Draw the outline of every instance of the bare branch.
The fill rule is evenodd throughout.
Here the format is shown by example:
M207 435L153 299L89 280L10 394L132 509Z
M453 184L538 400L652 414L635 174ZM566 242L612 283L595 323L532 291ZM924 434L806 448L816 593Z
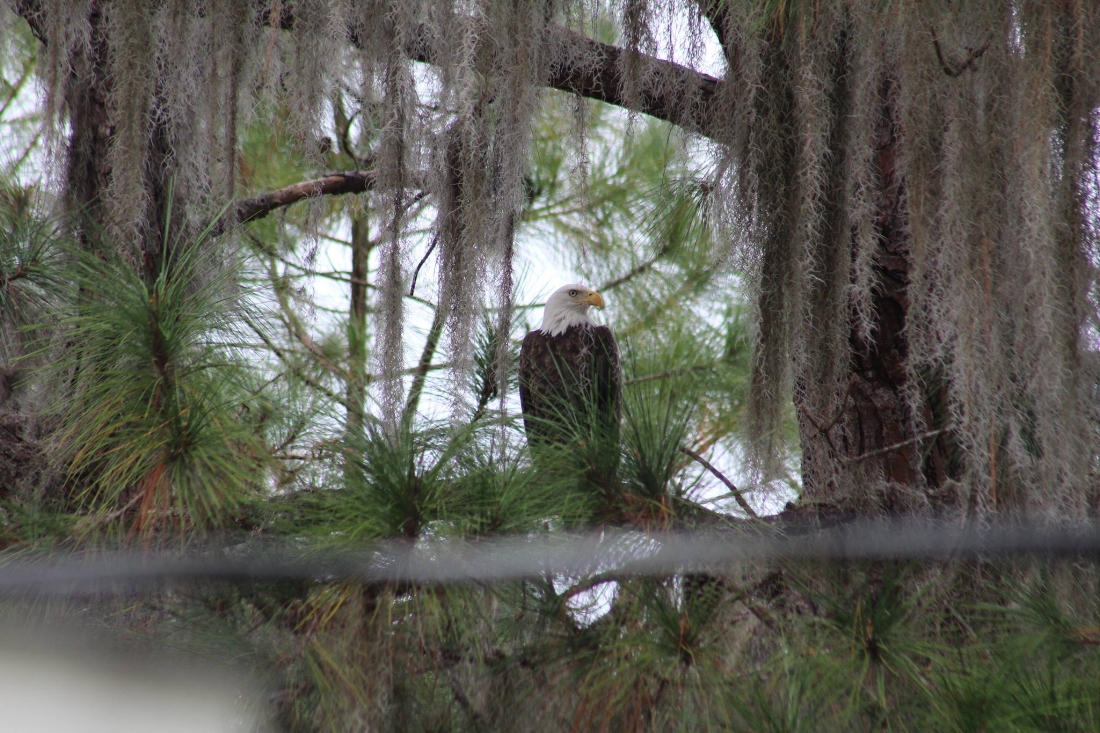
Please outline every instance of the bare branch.
M552 30L550 76L545 81L546 86L649 115L707 135L711 134L712 117L720 81L716 78L681 65L636 53L630 63L636 76L633 84L628 84L626 57L627 50L614 45L600 42L558 25ZM404 48L410 58L423 63L434 64L440 55L436 50L434 35L427 25L421 25ZM634 96L627 91L630 86L638 90Z
M965 70L977 70L976 61L983 56L989 48L992 41L992 36L981 47L975 48L967 46L967 56L963 61L956 63L949 62L943 51L934 27L929 27L937 60L946 75L953 78L960 76Z
M374 170L365 170L331 174L320 178L301 182L257 196L239 199L227 213L236 223L243 223L263 218L269 215L272 211L315 196L360 193L370 190L374 187L376 178Z
M744 498L740 490L723 474L699 454L685 447L681 447L680 451L702 465L706 469L725 484L741 508L753 519L759 519L759 515L755 511Z
M445 321L445 313L443 308L436 308L433 318L418 365L411 372L413 376L413 381L409 391L405 407L404 419L410 423L414 419L427 374L432 368L432 362Z

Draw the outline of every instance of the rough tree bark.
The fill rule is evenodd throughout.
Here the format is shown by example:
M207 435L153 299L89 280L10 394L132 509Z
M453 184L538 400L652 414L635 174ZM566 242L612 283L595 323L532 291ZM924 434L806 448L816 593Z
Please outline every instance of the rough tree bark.
M817 511L824 507L847 511L849 507L836 505L836 498L845 491L826 478L833 474L823 466L836 460L855 466L853 473L888 486L881 497L883 510L902 512L906 508L900 494L914 489L924 492L933 509L947 509L941 502L953 500L953 495L939 493L947 481L957 478L950 432L944 431L944 417L940 402L945 392L932 374L915 392L922 397L914 415L907 364L908 348L906 329L909 309L910 249L905 180L899 168L899 123L893 81L885 76L880 93L880 111L875 130L876 209L874 266L877 281L873 290L873 323L869 338L858 330L855 317L848 341L852 356L846 387L836 397L842 408L831 416L818 415L798 402L801 390L796 390L801 445L803 453L804 500L815 503Z
M95 2L88 6L89 43L77 46L67 65L70 78L62 104L69 123L69 136L66 153L65 200L71 222L80 241L91 250L105 246L101 239L109 224L105 195L111 189L112 176L109 149L119 129L118 111L113 102L113 77L110 67L110 47L104 3ZM151 114L142 189L128 194L144 203L137 250L124 253L135 260L135 265L146 277L153 278L167 222L168 202L174 170L170 135L165 121ZM41 23L43 11L38 0L15 0L12 7L28 24L32 32L49 52L66 53L68 48L51 49L49 35ZM178 210L173 216L173 225L183 224L184 219ZM155 89L151 91L155 99L163 90Z
M106 220L102 198L110 183L109 145L116 128L108 102L110 95L110 76L107 72L108 46L103 12L97 5L88 16L91 43L73 55L71 73L73 82L66 86L69 91L64 103L68 111L71 127L67 153L66 186L67 208L75 215L80 235L86 246L91 246L89 238ZM47 39L33 20L37 16L30 13L34 3L24 3L28 11L24 16L44 44Z
M933 512L951 508L956 496L943 488L957 476L957 448L952 434L944 429L946 390L939 375L924 375L924 385L910 384L906 325L909 319L910 247L905 180L899 165L901 134L895 82L884 68L879 95L879 115L875 125L874 159L875 181L873 322L869 331L861 331L854 313L848 340L851 356L845 379L839 380L837 393L821 394L822 385L796 373L795 398L802 455L803 494L793 513L817 515L844 515L870 508L862 497L858 504L849 503L850 487L837 485L837 462L846 468L838 474L879 486L879 509L900 513L912 508L914 492L923 496ZM855 260L858 251L855 231L848 231L844 214L843 171L846 164L842 130L852 90L848 89L850 61L842 38L840 58L830 91L839 108L830 151L833 156L825 206L826 229L822 246L851 251L850 261L837 261L831 253L821 258L847 271L847 286L857 289ZM717 36L730 70L738 69L739 51L736 35L728 32L726 3L712 0L696 0L697 6ZM798 186L798 165L778 163L768 171L776 179L765 182L775 199L793 207ZM768 266L765 260L762 299L781 298L786 283L767 281ZM786 64L785 40L781 36L773 39L774 63ZM786 125L794 113L792 99L771 101L792 106L778 117ZM816 410L814 405L839 404L841 408L825 415ZM719 84L737 84L737 80L726 77ZM791 130L791 145L800 131ZM786 160L797 158L793 148ZM702 113L709 120L713 110ZM765 318L772 309L762 308ZM785 94L795 94L788 85Z

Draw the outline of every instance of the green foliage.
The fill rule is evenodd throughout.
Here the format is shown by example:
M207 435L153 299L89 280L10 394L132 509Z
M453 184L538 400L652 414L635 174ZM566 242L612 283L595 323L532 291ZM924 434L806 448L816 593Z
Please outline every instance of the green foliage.
M685 487L676 483L686 461L680 448L689 446L691 440L689 431L692 425L698 394L690 377L677 379L666 377L643 384L628 385L624 393L623 407L624 425L624 472L632 494L644 500L658 501L663 497L675 496L682 497L686 492Z
M69 489L76 502L90 510L93 524L115 523L122 516L131 531L149 535L166 526L197 531L230 523L235 510L263 489L266 457L261 425L263 412L253 399L253 381L242 346L241 320L247 313L247 296L236 289L234 261L212 263L212 250L202 241L171 241L166 238L164 252L149 280L136 273L128 261L74 250L67 255L66 274L74 286L59 322L68 343L55 378L71 380L72 394L60 408L64 423L57 436L66 457Z
M531 531L552 520L574 524L592 514L592 498L579 490L576 480L540 475L513 457L502 460L494 442L503 439L499 424L477 422L461 427L445 425L423 427L406 425L393 434L370 422L360 434L352 436L344 449L357 468L355 479L342 490L305 497L295 528L298 532L313 527L332 541L354 544L367 540L400 537L412 539L423 536L444 537ZM514 431L509 430L506 439L515 439Z
M744 38L745 99L720 110L719 137L742 157L720 160L671 126L549 93L535 117L524 64L503 63L472 28L445 74L415 78L393 55L391 5L355 21L356 59L330 53L346 2L272 5L295 15L285 30L264 4L232 3L188 20L131 12L152 35L122 38L116 74L165 108L142 110L140 95L120 95L134 113L117 131L128 147L114 171L125 184L105 193L109 215L145 216L144 182L175 166L194 179L189 220L209 204L210 191L255 196L333 170L372 168L377 190L361 198L317 198L248 226L249 252L238 257L233 236L111 244L93 255L37 209L30 189L0 188L0 448L5 459L30 446L58 467L2 487L0 541L6 548L85 547L135 534L185 543L237 522L251 533L227 540L243 552L275 547L356 549L375 540L399 540L428 551L432 539L470 540L622 525L645 547L645 531L742 527L745 521L704 508L708 479L685 450L736 456L744 446L755 307L776 326L755 336L772 345L759 387L783 466L795 464L797 432L787 388L791 369L832 413L828 384L848 363L851 318L871 327L872 295L884 264L866 243L878 236L880 82L874 53L902 47L903 34L839 2L718 3L737 18L727 31ZM275 717L286 730L1094 730L1100 727L1100 614L1092 565L1039 561L1029 567L792 563L640 578L608 568L504 583L439 586L295 580L155 589L145 596L88 603L79 613L150 644L182 645L208 656L233 657L269 676ZM946 92L897 86L916 142L906 150L922 247L908 295L929 320L907 332L925 351L916 364L937 407L970 420L970 445L983 446L986 425L1016 457L989 471L995 486L1019 466L1045 461L1064 492L1086 478L1057 457L1066 386L1055 377L1076 370L1083 303L1080 251L1066 241L1053 258L1035 243L1074 227L1037 214L1078 210L1048 192L1079 196L1066 172L1090 169L1089 133L1029 133L1019 124L1069 114L1070 91L1022 96L993 82L1021 75L1041 91L1087 69L1083 60L1011 51L1048 26L1037 3L999 7L1000 23L948 23L955 11L927 3L896 8L920 38L919 53L890 58L915 79L948 78ZM485 134L468 148L463 222L505 222L517 255L553 256L605 294L626 367L621 433L574 414L569 435L540 454L524 444L515 409L512 255L474 235L454 244L462 300L444 298L432 222L443 177L430 153L445 128ZM945 47L1018 23L1020 32L984 57L997 71L942 74L927 46L929 20L940 24ZM169 70L190 42L212 57L187 84L151 83L138 56ZM946 241L985 241L989 218L1037 227L997 243L1006 253L992 259ZM26 84L38 46L24 29L19 64L2 68L4 110ZM988 301L1011 291L998 332L942 303ZM956 360L941 345L962 342L1002 348L1016 366L1003 373L981 348ZM69 93L66 49L50 46L49 94ZM1009 207L998 199L1007 171L1027 167L1031 181ZM1019 146L986 145L967 163L969 137L992 125ZM52 4L42 19L59 42L81 34ZM386 390L410 392L399 420L368 398ZM246 109L237 129L238 88L249 88L272 113ZM177 148L162 167L144 147L151 138ZM1035 366L1016 357L1027 334L1039 334ZM512 53L532 37L502 32L493 42ZM1039 396L996 405L1006 383ZM514 4L484 3L486 29ZM332 124L316 125L320 100L331 102ZM974 94L1026 105L972 104ZM1078 142L1051 159L1052 139ZM751 275L766 292L749 307ZM388 313L405 332L387 342ZM37 410L33 395L49 395L53 412ZM453 343L448 360L438 347L444 330ZM611 23L598 19L597 34L612 39ZM348 297L321 297L322 281ZM989 384L971 396L957 387Z
M35 332L30 328L54 316L54 305L69 285L60 270L59 242L62 238L55 221L38 215L36 208L36 192L30 188L22 188L10 181L0 179L0 334L0 362L5 370L15 368L15 361L36 350L34 343Z

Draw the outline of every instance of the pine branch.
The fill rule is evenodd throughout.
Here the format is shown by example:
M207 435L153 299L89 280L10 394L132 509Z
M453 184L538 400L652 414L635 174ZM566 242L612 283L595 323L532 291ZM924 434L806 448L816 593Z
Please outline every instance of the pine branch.
M926 432L906 440L855 456L846 459L851 462L858 462L890 453L901 449L913 444L937 437L946 431L945 428Z

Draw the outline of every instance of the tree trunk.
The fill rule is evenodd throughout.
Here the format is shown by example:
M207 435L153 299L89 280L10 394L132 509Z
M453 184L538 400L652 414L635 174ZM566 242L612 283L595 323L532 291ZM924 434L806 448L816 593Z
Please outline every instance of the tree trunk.
M346 390L347 410L345 429L345 445L355 445L355 438L361 433L364 423L366 383L367 379L367 313L368 309L367 288L368 269L371 246L369 234L369 218L366 211L353 213L351 220L351 264L350 303L347 330L348 352L348 374ZM354 460L345 459L345 480L348 485L357 485L359 471Z
M921 384L913 384L907 365L908 347L906 326L909 315L910 249L905 180L899 167L900 137L894 82L887 76L881 87L881 112L876 124L874 162L876 194L873 309L873 324L868 337L861 333L853 315L849 343L851 357L846 384L828 400L813 400L819 404L840 404L840 409L831 415L817 415L806 402L803 389L796 389L804 478L803 501L820 509L852 513L875 509L893 513L920 511L938 513L955 508L955 493L944 489L958 472L952 435L945 427L946 388L940 375L922 375ZM836 475L849 477L861 486L837 486ZM850 272L854 273L857 248L853 242ZM829 469L838 462L843 466L839 472ZM873 499L865 494L868 490L878 494Z
M71 58L71 80L66 86L64 103L69 115L70 133L67 154L66 184L67 206L80 239L87 248L98 248L97 241L106 218L103 195L108 188L111 174L108 152L111 139L115 133L115 126L109 106L111 77L108 71L109 48L104 14L98 5L93 5L88 20L90 28L90 43L86 46L80 46ZM67 49L53 49L57 53L64 53Z
M126 223L136 240L128 243L122 235L109 242L102 239L109 231L122 232L126 227L112 229L111 212L106 200L114 176L109 149L120 134L119 116L125 113L112 98L115 74L111 66L111 49L105 13L100 4L91 3L88 17L90 44L76 46L70 61L70 80L65 86L64 105L70 128L67 150L66 203L75 232L85 248L95 251L117 249L148 279L155 278L163 242L189 241L189 233L185 232L185 201L169 208L169 198L179 199L178 192L174 190L175 164L171 134L164 116L147 111L133 124L146 125L144 164L138 185L141 190L126 190L125 197L141 202L134 210L141 221ZM157 86L150 90L147 104L155 108L163 101L164 90ZM48 40L42 31L32 24L32 28L45 44ZM29 9L24 17L33 18ZM68 49L55 49L63 54Z

